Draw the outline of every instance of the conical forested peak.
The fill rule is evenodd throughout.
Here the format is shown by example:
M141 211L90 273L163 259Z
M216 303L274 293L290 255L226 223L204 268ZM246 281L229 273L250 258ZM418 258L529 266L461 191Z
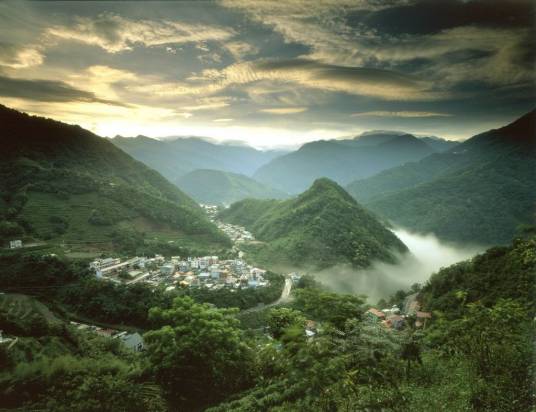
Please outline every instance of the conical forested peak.
M366 267L376 260L391 262L396 261L396 254L407 251L405 245L372 214L358 204L341 186L327 178L321 178L314 181L310 188L295 198L284 201L255 201L245 200L234 204L220 216L229 222L246 226L257 238L266 243L256 253L259 263L268 265L275 262L289 266L323 268L341 264L348 264L358 267Z

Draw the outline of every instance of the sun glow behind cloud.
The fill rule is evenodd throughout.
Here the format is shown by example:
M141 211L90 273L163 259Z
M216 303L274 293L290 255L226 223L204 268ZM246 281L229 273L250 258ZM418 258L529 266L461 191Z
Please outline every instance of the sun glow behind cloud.
M329 139L373 129L392 129L459 139L507 122L534 106L534 30L530 2L505 0L495 6L500 12L489 14L481 1L445 2L444 18L437 19L437 10L425 2L382 2L370 1L276 2L227 0L216 2L174 2L152 3L150 9L140 3L72 2L59 6L53 2L1 2L0 9L0 102L18 109L81 125L103 135L206 135L221 139L241 139L255 146L293 146L318 138Z

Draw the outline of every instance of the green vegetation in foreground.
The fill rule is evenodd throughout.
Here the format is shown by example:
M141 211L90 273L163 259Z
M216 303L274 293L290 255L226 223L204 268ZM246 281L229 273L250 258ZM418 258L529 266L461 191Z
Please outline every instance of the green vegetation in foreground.
M399 239L382 225L374 216L363 208L336 183L325 178L316 180L310 189L293 199L284 201L247 199L234 204L220 213L220 218L230 223L242 225L252 232L261 243L246 245L246 252L258 263L272 268L276 263L283 267L307 267L324 268L347 262L355 267L366 267L375 259L394 263L396 253L403 253L408 250Z
M272 188L265 184L258 182L251 178L244 175L216 170L202 169L193 171L179 178L176 183L178 187L198 202L207 204L220 205L227 205L246 198L265 199L281 199L289 197L286 193Z
M435 410L497 412L530 412L533 405L531 386L534 372L529 363L533 356L532 337L536 264L536 240L517 240L512 247L490 250L468 262L444 269L430 279L421 292L425 310L433 310L433 318L424 330L409 328L399 332L387 330L377 324L362 319L363 303L357 297L332 294L311 283L296 291L296 299L290 307L272 310L262 318L274 339L257 352L259 373L254 387L209 410L211 412L280 411L430 411ZM305 319L317 320L318 332L312 340L306 340L303 333ZM458 280L465 289L465 294L458 288ZM486 278L480 284L479 275Z
M348 192L372 211L401 225L422 232L432 232L445 240L472 242L483 244L508 244L524 225L534 224L536 197L536 111L532 111L509 125L477 135L444 153L434 154L416 163L411 163L385 171L367 179L355 181L348 186Z
M77 126L72 126L51 120L28 115L0 106L0 121L3 126L0 159L0 242L4 244L9 240L17 238L42 240L76 250L133 250L144 245L144 238L161 243L171 238L187 247L205 249L229 247L230 242L207 218L195 202L153 170L136 161L107 141Z
M530 412L532 407L531 384L534 372L531 368L534 289L536 268L536 239L516 240L512 247L494 248L468 262L441 270L421 289L420 296L425 310L432 309L433 317L424 330L407 328L399 332L386 329L366 319L363 314L367 307L360 297L331 293L306 276L296 286L293 301L285 306L271 309L259 320L270 336L248 333L241 329L234 309L218 309L210 305L197 303L189 296L171 297L162 302L153 301L143 313L146 351L142 353L127 352L117 341L83 333L73 329L50 309L63 294L62 285L76 277L77 268L54 258L25 257L19 264L3 259L0 269L1 290L12 284L19 290L32 290L42 302L20 295L0 295L0 327L6 331L4 336L19 338L11 347L0 343L0 396L3 408L24 410L100 412L115 411L172 411L181 410L290 412L295 411L427 411ZM129 294L128 287L118 285L113 296L96 288L91 293L101 306L123 319L131 317L132 304L149 298L128 296L131 305L120 305L122 297ZM308 339L303 331L308 319L316 322L317 335Z

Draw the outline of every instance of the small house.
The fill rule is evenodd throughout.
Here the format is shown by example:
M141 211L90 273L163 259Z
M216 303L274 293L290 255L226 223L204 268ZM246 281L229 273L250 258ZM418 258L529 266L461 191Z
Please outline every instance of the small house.
M117 338L121 340L126 347L135 351L140 352L144 349L144 344L142 336L138 333L129 333L123 332L119 334L118 333Z
M416 319L415 326L417 327L421 327L422 325L423 329L426 325L426 323L427 319L431 319L432 315L430 312L417 311L416 314Z
M381 321L385 320L385 314L381 311L375 308L369 308L366 312L365 314L368 319L375 321Z

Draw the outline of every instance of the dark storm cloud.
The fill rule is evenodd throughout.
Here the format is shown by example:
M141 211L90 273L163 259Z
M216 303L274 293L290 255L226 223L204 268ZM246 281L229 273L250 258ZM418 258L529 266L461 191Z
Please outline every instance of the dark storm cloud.
M356 16L361 22L386 34L430 34L460 26L472 25L495 28L510 28L531 27L534 23L534 1L504 1L482 0L474 1L438 0L427 0L408 5L383 9L376 12L367 13L365 17Z
M17 79L0 75L0 96L26 99L31 100L49 102L92 102L110 104L124 107L128 107L126 104L118 102L97 98L93 93L75 88L61 81Z

